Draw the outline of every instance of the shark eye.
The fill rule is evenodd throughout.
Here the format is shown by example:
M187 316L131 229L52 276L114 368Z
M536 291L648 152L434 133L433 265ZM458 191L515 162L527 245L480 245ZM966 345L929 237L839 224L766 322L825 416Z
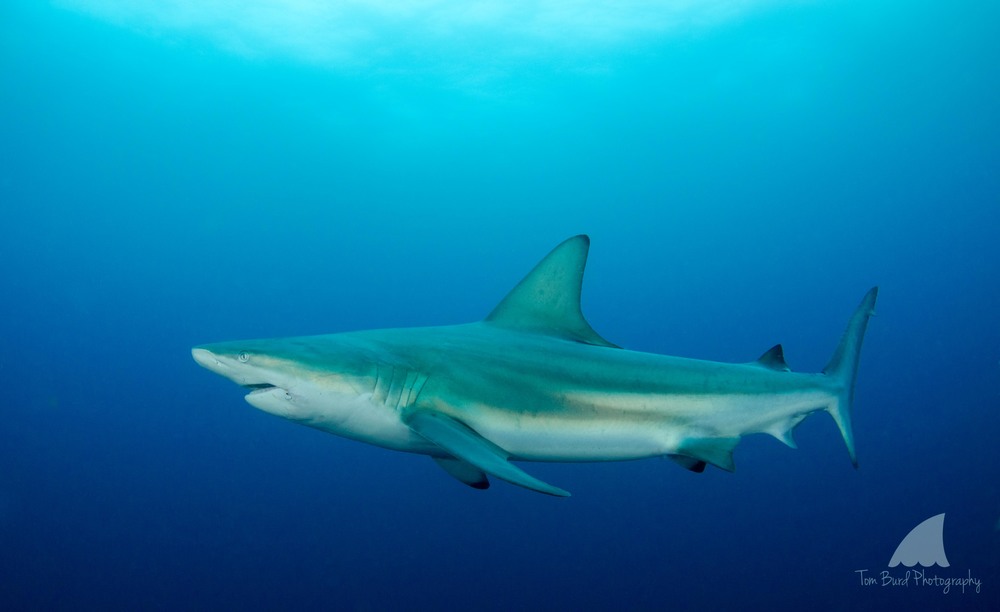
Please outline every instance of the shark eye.
M249 353L248 353L244 351L239 353L238 358L239 361L244 363L248 361L250 357Z

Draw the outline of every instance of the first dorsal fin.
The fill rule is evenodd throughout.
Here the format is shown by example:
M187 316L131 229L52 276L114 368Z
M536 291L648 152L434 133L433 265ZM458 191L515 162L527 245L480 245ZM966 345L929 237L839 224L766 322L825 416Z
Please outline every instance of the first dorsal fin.
M784 358L783 349L782 344L777 344L771 348L758 358L755 363L773 370L782 371L791 371Z
M534 332L592 345L619 348L598 335L584 318L581 309L580 302L583 276L590 243L587 235L578 235L563 242L549 253L500 303L485 320L489 323L503 327Z

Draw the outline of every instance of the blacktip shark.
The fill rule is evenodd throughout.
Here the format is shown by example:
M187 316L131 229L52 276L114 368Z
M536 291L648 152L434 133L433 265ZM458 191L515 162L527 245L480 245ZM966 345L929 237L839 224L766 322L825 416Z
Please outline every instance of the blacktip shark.
M857 307L828 365L819 373L791 373L778 344L750 363L723 363L625 350L599 336L581 314L580 297L590 238L580 234L558 245L480 322L451 326L359 331L326 335L216 343L192 348L196 363L249 389L246 401L260 410L333 434L390 449L428 455L455 479L477 489L489 488L489 475L528 489L555 496L569 496L568 492L531 476L511 461L566 462L611 461L667 456L691 471L702 472L708 464L733 472L733 450L743 435L766 432L794 449L793 428L817 410L831 414L857 467L850 413L863 337L876 300L877 288L871 289Z

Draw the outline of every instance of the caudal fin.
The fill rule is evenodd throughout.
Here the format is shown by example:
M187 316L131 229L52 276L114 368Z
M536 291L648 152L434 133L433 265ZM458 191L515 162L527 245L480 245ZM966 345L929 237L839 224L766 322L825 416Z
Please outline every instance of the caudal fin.
M823 371L826 375L837 379L843 386L838 400L827 409L838 426L848 449L853 465L858 467L854 442L851 413L854 395L856 377L862 343L869 320L873 313L879 287L873 287L867 293L854 312L835 352Z

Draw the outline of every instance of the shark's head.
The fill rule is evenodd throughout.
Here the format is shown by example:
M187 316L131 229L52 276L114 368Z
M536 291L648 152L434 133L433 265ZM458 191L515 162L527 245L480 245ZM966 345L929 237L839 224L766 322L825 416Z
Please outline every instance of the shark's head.
M361 348L333 340L324 343L322 336L309 339L293 338L228 342L198 346L192 349L192 356L198 364L248 389L247 402L259 409L285 418L326 429L338 429L346 421L369 418L374 407L370 401L377 379L377 364Z

